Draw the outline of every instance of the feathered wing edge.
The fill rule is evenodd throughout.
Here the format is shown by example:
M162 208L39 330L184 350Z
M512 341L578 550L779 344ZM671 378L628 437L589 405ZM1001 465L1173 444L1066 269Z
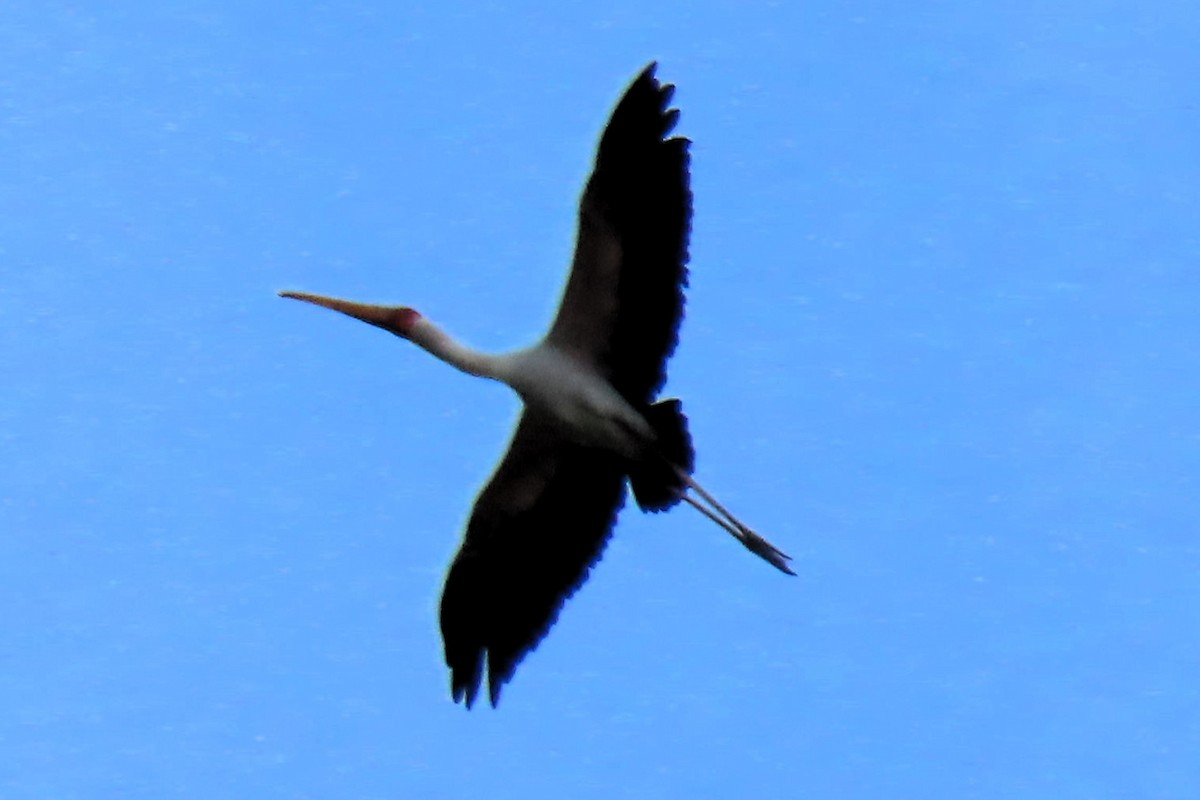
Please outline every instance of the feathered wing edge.
M629 402L639 407L651 402L665 381L665 363L676 347L679 324L683 316L692 207L689 172L688 139L676 136L667 138L676 124L679 110L668 107L675 87L657 82L653 62L635 79L616 106L600 140L594 169L581 198L576 251L559 310L546 339L591 361Z
M492 705L520 662L547 634L566 600L579 588L602 553L624 499L627 465L616 454L569 445L526 411L503 461L477 500L462 545L448 572L441 603L441 624L454 699L472 706L486 670ZM668 107L675 87L657 82L653 62L633 82L618 103L601 138L595 167L580 202L580 225L573 266L548 341L589 360L634 407L647 407L666 379L665 363L675 349L684 302L692 205L687 138L669 136L680 112ZM675 401L659 404L681 462L691 472L692 452L684 418ZM646 510L661 510L677 503L671 475L644 475Z
M440 619L453 697L471 707L482 682L486 663L490 702L496 706L503 685L510 680L521 660L538 645L556 621L563 604L586 580L593 565L599 560L625 496L625 465L617 455L567 444L525 412L504 460L477 500L462 545L451 566L442 594Z

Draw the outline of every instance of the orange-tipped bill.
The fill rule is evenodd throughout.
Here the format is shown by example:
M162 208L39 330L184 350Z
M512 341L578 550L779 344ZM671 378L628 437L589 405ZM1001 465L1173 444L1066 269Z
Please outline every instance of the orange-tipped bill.
M410 331L420 317L419 313L409 307L373 305L308 293L287 291L280 291L279 296L306 302L339 312L392 333L403 338L408 338Z

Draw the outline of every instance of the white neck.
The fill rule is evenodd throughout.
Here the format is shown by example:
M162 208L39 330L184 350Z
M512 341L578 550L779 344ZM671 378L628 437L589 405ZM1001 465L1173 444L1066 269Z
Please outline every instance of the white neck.
M498 357L475 350L458 342L429 320L421 317L409 332L409 339L441 360L468 374L501 381L500 372L501 367Z

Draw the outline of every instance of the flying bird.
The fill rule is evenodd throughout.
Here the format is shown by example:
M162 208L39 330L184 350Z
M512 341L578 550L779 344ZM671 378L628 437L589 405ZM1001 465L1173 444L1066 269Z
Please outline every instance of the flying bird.
M522 660L545 637L567 599L585 582L605 547L628 486L642 511L661 512L682 501L695 507L752 551L785 573L793 574L785 555L730 513L692 478L694 452L679 399L656 399L666 379L666 363L675 348L683 309L692 203L689 181L689 140L672 134L679 111L669 107L674 87L657 81L653 62L628 86L600 140L595 166L581 198L575 254L557 314L545 337L530 348L490 355L461 344L411 307L366 304L290 290L279 294L337 311L404 338L465 373L504 382L520 396L524 407L508 450L476 501L462 543L447 573L440 606L440 622L453 699L472 707L486 674L492 706Z

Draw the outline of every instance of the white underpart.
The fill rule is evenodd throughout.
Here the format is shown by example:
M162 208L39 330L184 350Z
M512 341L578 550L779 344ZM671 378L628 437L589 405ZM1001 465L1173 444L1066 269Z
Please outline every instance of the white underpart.
M567 354L552 346L543 343L535 347L504 355L500 360L504 374L499 376L518 393L529 407L555 419L569 438L579 444L611 450L632 459L638 457L656 436L648 423L608 382Z
M644 418L602 377L591 368L571 356L544 342L533 347L499 355L486 354L460 344L423 317L410 332L411 340L441 359L467 373L500 381L510 386L522 399L528 408L555 421L562 434L578 444L610 450L631 459L638 458L656 435Z

